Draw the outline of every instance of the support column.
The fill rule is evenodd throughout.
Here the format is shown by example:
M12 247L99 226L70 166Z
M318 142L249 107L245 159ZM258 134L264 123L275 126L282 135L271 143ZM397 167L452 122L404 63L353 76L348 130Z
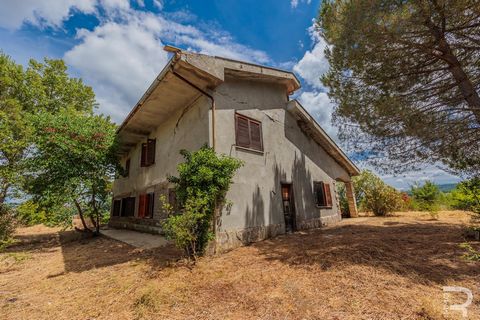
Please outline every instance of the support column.
M353 217L358 217L358 213L357 208L355 195L354 190L353 184L350 180L350 182L345 182L346 194L348 202L348 205L350 213L350 217L355 218Z

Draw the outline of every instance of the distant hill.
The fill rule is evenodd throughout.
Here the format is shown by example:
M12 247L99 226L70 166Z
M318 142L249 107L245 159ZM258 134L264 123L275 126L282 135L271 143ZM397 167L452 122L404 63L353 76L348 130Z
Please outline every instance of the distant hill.
M447 184L442 184L438 185L439 189L443 192L447 193L451 191L456 187L457 183L449 183Z

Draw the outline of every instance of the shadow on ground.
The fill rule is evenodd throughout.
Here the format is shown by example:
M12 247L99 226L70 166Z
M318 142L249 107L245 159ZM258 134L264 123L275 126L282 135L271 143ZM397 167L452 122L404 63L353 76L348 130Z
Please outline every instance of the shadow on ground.
M305 267L315 265L319 266L324 270L355 265L361 265L387 269L403 276L415 278L418 282L444 284L449 280L458 280L469 276L480 277L480 271L477 264L467 262L459 258L464 252L459 246L463 239L461 226L457 225L438 223L415 223L411 224L395 223L384 223L384 226L356 225L347 225L296 233L261 242L254 245L267 260L278 261L292 266Z

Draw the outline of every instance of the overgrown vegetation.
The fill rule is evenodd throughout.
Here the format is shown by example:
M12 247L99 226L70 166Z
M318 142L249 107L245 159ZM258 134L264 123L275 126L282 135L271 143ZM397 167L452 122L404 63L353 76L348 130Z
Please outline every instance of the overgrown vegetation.
M177 166L178 177L169 177L170 181L175 184L175 190L179 208L183 208L177 213L170 213L163 226L167 237L175 242L176 246L184 250L188 257L195 258L204 253L208 243L212 239L214 227L212 223L216 220L217 211L223 206L226 193L231 185L233 176L242 164L240 160L224 155L217 155L213 149L205 146L193 153L182 149L181 153L186 160Z
M432 218L437 219L438 217L439 205L439 201L441 193L437 185L430 181L426 181L423 185L416 184L411 187L411 193L413 197L414 202L412 203L415 208L421 211L428 211L432 217Z
M477 177L464 181L458 184L455 189L451 193L451 204L453 208L470 211L480 214L480 177Z
M79 215L83 223L84 230L90 230L84 220L88 217L98 233L100 221L108 211L110 200L109 189L117 163L114 140L115 126L109 118L92 114L96 105L94 91L80 79L69 77L65 63L61 60L45 59L43 63L31 59L26 69L15 63L11 58L0 52L0 206L8 199L28 199L0 215L3 230L12 230L5 225L12 222L14 214L21 224L39 224L71 226L72 219L75 214Z
M0 250L2 250L4 246L8 245L12 240L11 238L15 230L15 225L16 223L10 207L5 204L0 204Z
M357 203L361 211L367 211L372 213L377 216L385 216L392 212L401 208L402 204L402 198L400 193L392 187L386 184L377 176L368 170L363 170L361 174L353 179L354 186L356 194Z

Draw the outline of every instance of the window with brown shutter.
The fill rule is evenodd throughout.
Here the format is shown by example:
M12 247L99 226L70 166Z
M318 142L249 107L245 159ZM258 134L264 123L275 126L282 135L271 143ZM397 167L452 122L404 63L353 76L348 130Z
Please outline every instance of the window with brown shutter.
M139 201L138 214L138 218L144 218L146 213L147 199L147 195L145 194L143 194L139 196Z
M326 208L332 207L332 200L331 193L330 184L322 182L314 182L314 193L316 205L319 207L328 207Z
M141 167L146 167L147 159L147 143L142 143L141 148Z
M147 142L147 161L146 165L149 166L154 164L155 162L155 155L156 139L148 139Z
M155 161L156 139L148 139L146 143L142 143L141 148L141 167L147 167L152 165L156 162Z
M242 147L256 150L263 151L263 143L261 122L239 114L235 114L236 145Z

